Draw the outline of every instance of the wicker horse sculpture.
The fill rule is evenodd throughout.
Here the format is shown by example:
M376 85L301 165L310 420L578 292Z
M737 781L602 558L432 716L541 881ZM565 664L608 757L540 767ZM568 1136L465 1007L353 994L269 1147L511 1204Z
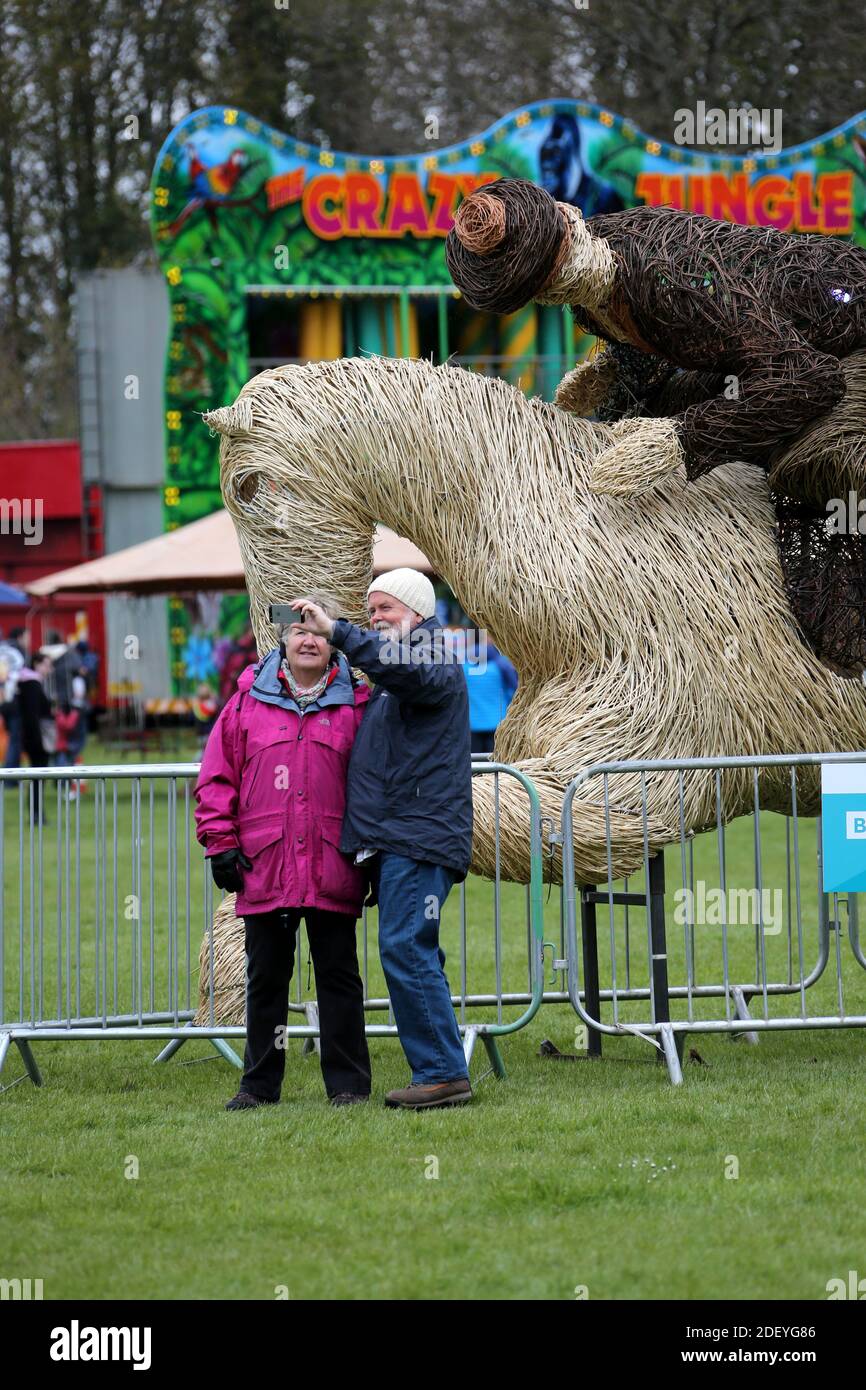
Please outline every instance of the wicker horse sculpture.
M590 494L592 464L614 439L612 427L570 415L499 380L422 361L371 357L273 369L251 379L233 405L207 413L205 422L221 434L221 482L225 503L237 527L260 652L276 645L266 607L314 589L332 593L348 617L363 623L374 527L380 521L419 545L467 611L516 665L521 683L496 736L496 757L527 772L539 790L544 814L558 824L563 792L576 771L600 760L856 749L866 744L866 688L830 673L803 642L786 597L775 540L775 520L765 473L744 463L725 464L691 483L675 472L639 501ZM529 877L528 801L516 779L504 778L500 790L501 874L522 883ZM635 869L644 854L637 779L619 778L610 809L615 877ZM594 788L575 801L575 867L583 882L606 880L605 813ZM649 779L650 847L661 847L680 832L676 773ZM491 877L495 852L492 778L475 778L473 869ZM715 816L710 775L689 777L686 784L685 829L700 830ZM724 807L729 819L752 808L751 774L733 770L724 777ZM789 774L766 769L759 780L762 806L785 811L790 799ZM798 809L807 814L816 810L817 780L806 774L798 785Z

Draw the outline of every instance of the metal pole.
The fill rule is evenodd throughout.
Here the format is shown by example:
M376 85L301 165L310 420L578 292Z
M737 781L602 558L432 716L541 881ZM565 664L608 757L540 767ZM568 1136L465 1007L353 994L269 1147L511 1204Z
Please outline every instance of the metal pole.
M411 355L410 340L410 326L409 297L406 290L401 290L399 297L400 331L401 341L401 356L408 359Z
M447 361L449 354L448 311L448 302L447 297L444 293L437 296L438 347L440 364Z
M591 1017L600 1020L600 1002L596 910L596 903L590 900L588 895L591 890L581 888L581 930L584 967L584 1001L586 1013ZM588 1027L587 1055L593 1057L602 1057L602 1034L596 1029Z
M649 858L649 867L647 903L650 920L651 959L653 986L652 994L654 1023L668 1023L670 1019L666 941L665 902L665 872L663 851Z

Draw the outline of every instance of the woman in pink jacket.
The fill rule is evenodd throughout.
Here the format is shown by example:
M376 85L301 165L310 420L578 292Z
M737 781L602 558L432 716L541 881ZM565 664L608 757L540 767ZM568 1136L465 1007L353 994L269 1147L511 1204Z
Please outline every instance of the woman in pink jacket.
M355 682L345 656L298 622L283 628L281 646L242 673L209 738L195 789L197 838L204 846L217 887L237 893L236 912L244 919L247 962L246 1011L247 1037L240 1092L225 1107L233 1111L278 1101L285 1067L284 1027L299 923L304 917L314 965L321 1031L321 1068L330 1103L342 1105L369 1099L370 1063L364 1028L363 989L357 962L356 925L366 888L363 873L339 848L349 755L370 692L365 684Z

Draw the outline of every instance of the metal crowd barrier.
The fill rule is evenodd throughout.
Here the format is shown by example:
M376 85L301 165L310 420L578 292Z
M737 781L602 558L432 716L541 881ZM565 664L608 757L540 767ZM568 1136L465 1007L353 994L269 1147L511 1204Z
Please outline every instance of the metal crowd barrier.
M32 1044L45 1040L167 1040L157 1060L167 1060L185 1041L207 1038L228 1061L242 1065L227 1040L245 1037L244 1025L219 1022L214 994L214 889L192 820L197 763L0 770L0 1071L11 1045L16 1046L33 1083L42 1083ZM493 776L498 865L498 779L513 776L528 794L531 846L530 884L465 882L451 892L443 910L441 933L452 989L468 1063L480 1037L496 1076L505 1075L496 1040L527 1025L543 1000L542 833L538 793L528 777L507 765L473 760L473 776ZM367 1023L367 1036L397 1036L365 909L361 938L361 964L367 1010L388 1012L388 1023ZM319 1037L317 1006L303 980L303 951L299 942L286 1037L302 1038L310 1051ZM210 966L203 1022L195 1022L199 1000L198 957L203 938ZM490 921L478 921L478 900L490 892ZM299 1012L306 1022L290 1021Z
M823 893L820 820L816 856L808 881L800 863L804 832L798 810L798 769L817 769L824 763L863 762L863 753L608 762L588 767L571 781L563 802L562 832L565 957L554 964L566 972L569 997L586 1030L588 1055L601 1056L602 1036L635 1035L657 1046L674 1084L681 1084L684 1037L692 1033L724 1033L756 1043L762 1031L866 1026L866 962L859 938L859 896ZM604 885L575 884L573 802L591 783L600 784L592 799L604 808L608 878ZM647 776L660 771L677 777L680 836L664 850L650 852ZM643 830L643 867L639 880L613 880L612 815L634 814ZM688 777L712 778L714 825L699 835L688 833L684 823ZM790 816L760 810L759 773L764 768L790 768ZM751 772L753 814L726 824L724 776L736 769ZM618 777L630 777L626 809L616 791ZM845 907L849 952L843 952L841 907ZM602 1004L609 1006L609 1022L602 1018Z

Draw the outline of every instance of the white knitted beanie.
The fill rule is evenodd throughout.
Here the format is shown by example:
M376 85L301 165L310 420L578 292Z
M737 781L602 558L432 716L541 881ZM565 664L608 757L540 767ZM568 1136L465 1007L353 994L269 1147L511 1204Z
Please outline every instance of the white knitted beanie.
M398 599L414 612L426 619L434 615L436 603L435 593L432 583L423 573L408 567L401 567L384 573L374 578L367 591L367 596L374 591L385 593Z

